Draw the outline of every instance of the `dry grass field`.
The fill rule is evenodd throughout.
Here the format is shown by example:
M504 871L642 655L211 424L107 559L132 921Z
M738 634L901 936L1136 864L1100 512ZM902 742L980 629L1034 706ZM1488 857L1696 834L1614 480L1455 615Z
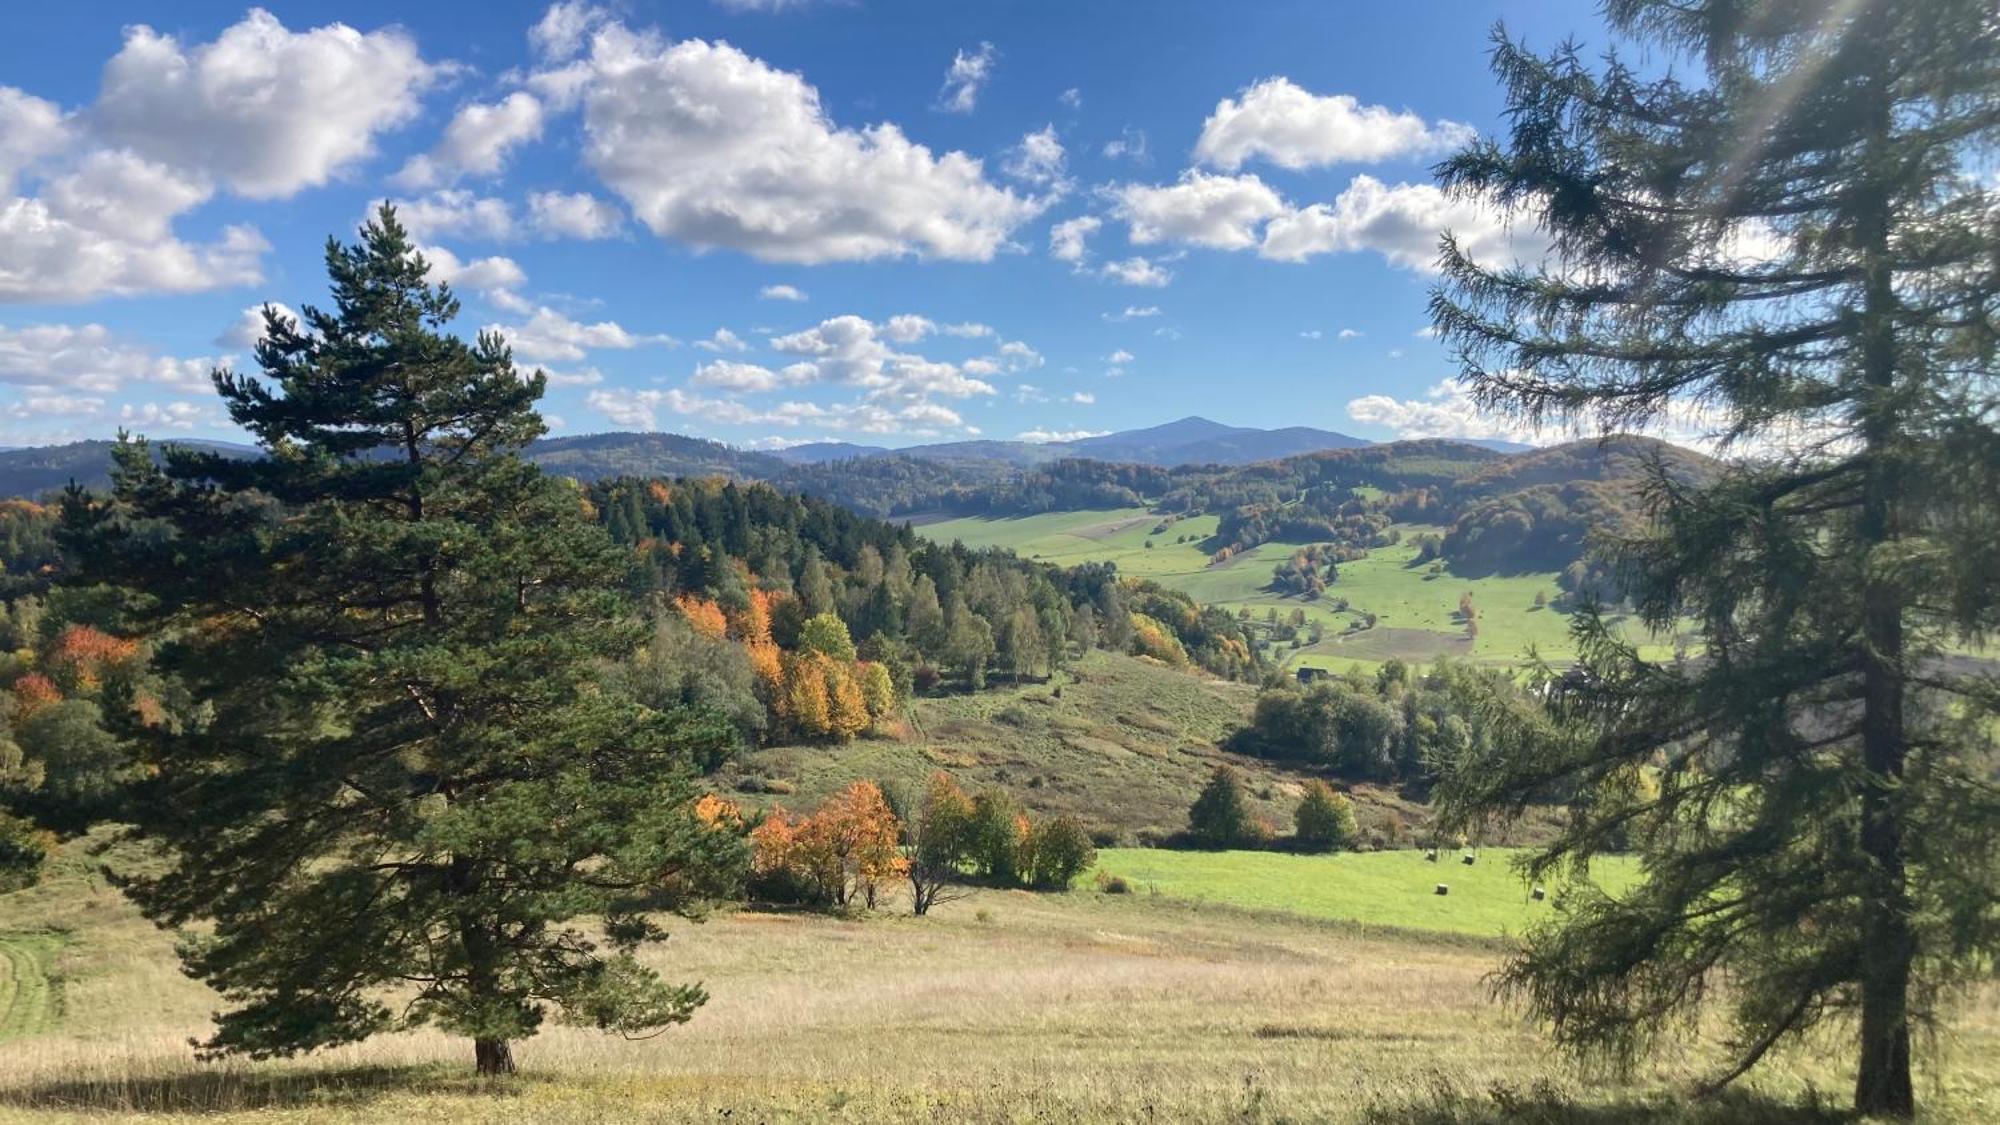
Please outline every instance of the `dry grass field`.
M0 1120L589 1122L640 1121L1381 1121L1717 1122L1839 1120L1811 1107L1812 1092L1839 1106L1847 1072L1809 1049L1790 1052L1739 1097L1692 1105L1676 1096L1707 1061L1700 1053L1664 1052L1624 1080L1584 1073L1549 1053L1536 1030L1490 1000L1483 981L1502 948L1482 938L1389 935L1272 912L1250 912L1150 895L982 893L919 920L891 910L856 919L743 912L680 925L660 956L673 974L705 982L714 997L689 1025L640 1043L555 1027L520 1048L521 1078L489 1085L470 1078L470 1047L431 1032L392 1036L303 1060L198 1064L186 1042L202 1032L215 998L176 973L168 940L135 916L76 849L50 884L0 901L0 929L54 946L55 1016L0 1043ZM2000 1001L1988 994L1968 1005L1935 1047L1948 1067L1928 1071L1931 1121L2000 1120Z

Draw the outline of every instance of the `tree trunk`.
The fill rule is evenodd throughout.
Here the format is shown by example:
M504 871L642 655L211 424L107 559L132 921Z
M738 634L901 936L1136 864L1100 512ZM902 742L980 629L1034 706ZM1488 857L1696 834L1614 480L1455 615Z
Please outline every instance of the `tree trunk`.
M1857 233L1864 271L1861 361L1867 385L1861 418L1866 464L1857 546L1863 553L1863 767L1859 845L1869 864L1863 879L1860 1050L1854 1108L1864 1114L1907 1117L1915 1113L1910 1057L1909 993L1917 942L1911 926L1900 793L1908 752L1904 710L1905 692L1903 594L1893 576L1881 574L1877 551L1898 537L1896 341L1897 300L1890 256L1890 184L1884 181L1892 113L1886 79L1879 70L1874 77L1864 169L1876 178L1857 213Z
M516 1073L516 1067L511 1050L511 1044L505 1040L477 1039L475 1043L476 1071L482 1077L510 1076Z

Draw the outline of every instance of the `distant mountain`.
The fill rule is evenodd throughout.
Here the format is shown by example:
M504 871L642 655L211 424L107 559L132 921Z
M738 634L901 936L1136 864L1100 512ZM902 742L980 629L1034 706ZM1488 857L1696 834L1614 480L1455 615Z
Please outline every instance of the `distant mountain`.
M1038 443L992 440L946 442L895 449L844 442L812 443L772 452L742 450L718 442L660 432L616 432L550 438L534 443L526 456L551 472L585 481L617 476L723 476L768 481L808 491L825 491L824 466L848 462L873 462L871 474L914 474L921 479L951 478L978 485L1010 473L1073 458L1170 468L1191 465L1237 466L1319 452L1368 446L1374 444L1345 434L1306 427L1270 429L1232 426L1191 416L1161 425L1063 442ZM0 495L35 496L64 487L72 478L92 488L107 483L110 441L87 441L65 445L0 451ZM196 440L185 444L254 456L254 447ZM1472 442L1490 448L1519 449L1507 443Z
M894 451L884 447L859 445L847 442L816 442L772 451L771 455L790 464L815 464L888 454Z
M17 448L0 451L0 496L38 497L64 488L73 480L87 487L98 488L108 487L113 441L91 440L53 446ZM257 447L237 443L197 440L160 439L154 442L155 446L171 444L245 457L258 455Z
M1459 438L1452 440L1503 453L1519 453L1532 451L1538 447L1529 444L1498 439Z

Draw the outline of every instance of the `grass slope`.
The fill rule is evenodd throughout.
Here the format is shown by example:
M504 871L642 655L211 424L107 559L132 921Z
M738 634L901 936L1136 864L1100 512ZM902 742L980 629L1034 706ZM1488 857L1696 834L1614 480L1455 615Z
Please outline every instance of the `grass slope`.
M1369 667L1391 658L1427 663L1445 655L1508 667L1519 663L1531 648L1558 663L1573 656L1567 615L1534 605L1537 593L1551 600L1560 592L1552 572L1464 578L1415 566L1415 536L1444 529L1418 525L1398 525L1404 541L1343 565L1325 597L1312 602L1267 591L1273 568L1303 544L1272 541L1213 567L1199 544L1217 529L1214 515L1182 520L1156 533L1160 518L1141 507L1098 511L1072 511L1003 519L964 518L921 525L919 533L937 542L963 541L968 547L999 547L1064 566L1093 561L1115 562L1122 573L1153 579L1206 603L1235 611L1247 608L1260 621L1273 609L1284 620L1296 609L1324 625L1324 641L1295 650L1280 645L1269 654L1284 666ZM1479 635L1471 641L1455 616L1461 595L1471 593L1479 614ZM1351 632L1364 613L1376 614L1376 628ZM1347 599L1349 611L1333 610L1334 599Z
M1405 850L1313 856L1251 851L1205 852L1134 848L1100 850L1096 872L1123 877L1137 889L1173 898L1225 904L1263 911L1286 911L1310 917L1378 926L1483 936L1518 935L1554 913L1556 895L1537 903L1510 863L1519 853L1509 849L1485 849L1472 866L1463 865L1457 852L1444 852L1434 864L1421 851ZM1614 894L1630 885L1636 870L1628 860L1601 863L1593 874L1599 885ZM1436 896L1434 886L1448 883L1449 895Z
M0 898L0 930L34 928L57 916L71 929L65 964L72 983L63 1023L0 1049L0 1121L386 1122L971 1121L1363 1121L1396 1125L1532 1120L1580 1125L1837 1121L1837 1115L1789 1108L1813 1088L1837 1105L1848 1081L1846 1044L1819 1040L1788 1050L1753 1078L1752 1098L1691 1105L1673 1096L1718 1061L1710 1050L1656 1052L1623 1082L1583 1073L1551 1053L1533 1026L1491 1000L1484 981L1498 955L1483 942L1433 941L1146 895L983 893L919 919L889 912L852 920L793 914L726 913L700 925L673 920L673 941L649 954L673 980L702 980L714 998L687 1025L641 1042L553 1024L516 1051L525 1075L502 1084L473 1080L467 1043L425 1030L292 1060L196 1064L186 1041L204 1034L219 999L175 973L170 943L76 861L43 890ZM1995 1120L2000 1105L2000 1009L1985 991L1942 1038L1946 1071L1926 1060L1925 1094L1933 1121Z
M1184 830L1187 809L1218 762L1229 761L1245 773L1255 814L1288 828L1306 775L1219 750L1216 745L1246 721L1257 690L1249 685L1219 681L1137 658L1098 651L1052 682L1002 685L977 694L918 699L911 704L909 729L898 737L862 739L845 745L806 745L759 749L744 757L736 780L746 801L810 808L853 780L869 779L914 796L931 773L943 769L970 790L989 784L1007 788L1034 814L1075 813L1086 826L1125 841ZM1385 830L1391 813L1412 830L1426 819L1426 810L1387 791L1364 787L1354 793L1363 829ZM780 794L765 791L774 779Z

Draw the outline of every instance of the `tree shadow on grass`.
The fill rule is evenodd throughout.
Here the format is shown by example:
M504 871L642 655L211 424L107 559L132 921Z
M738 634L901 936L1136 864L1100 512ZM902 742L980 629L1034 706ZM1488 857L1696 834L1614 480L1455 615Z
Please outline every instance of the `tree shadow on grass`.
M1814 1098L1788 1102L1734 1090L1703 1098L1684 1097L1580 1102L1568 1093L1545 1085L1522 1089L1499 1085L1482 1094L1467 1094L1441 1082L1425 1097L1401 1103L1371 1105L1362 1116L1367 1125L1846 1125L1857 1120L1852 1112L1834 1108Z
M0 1108L95 1114L148 1114L201 1115L290 1108L354 1108L391 1095L426 1094L509 1099L520 1095L533 1078L486 1080L440 1064L420 1066L369 1066L329 1069L282 1069L234 1068L197 1069L169 1075L52 1081L0 1088Z

